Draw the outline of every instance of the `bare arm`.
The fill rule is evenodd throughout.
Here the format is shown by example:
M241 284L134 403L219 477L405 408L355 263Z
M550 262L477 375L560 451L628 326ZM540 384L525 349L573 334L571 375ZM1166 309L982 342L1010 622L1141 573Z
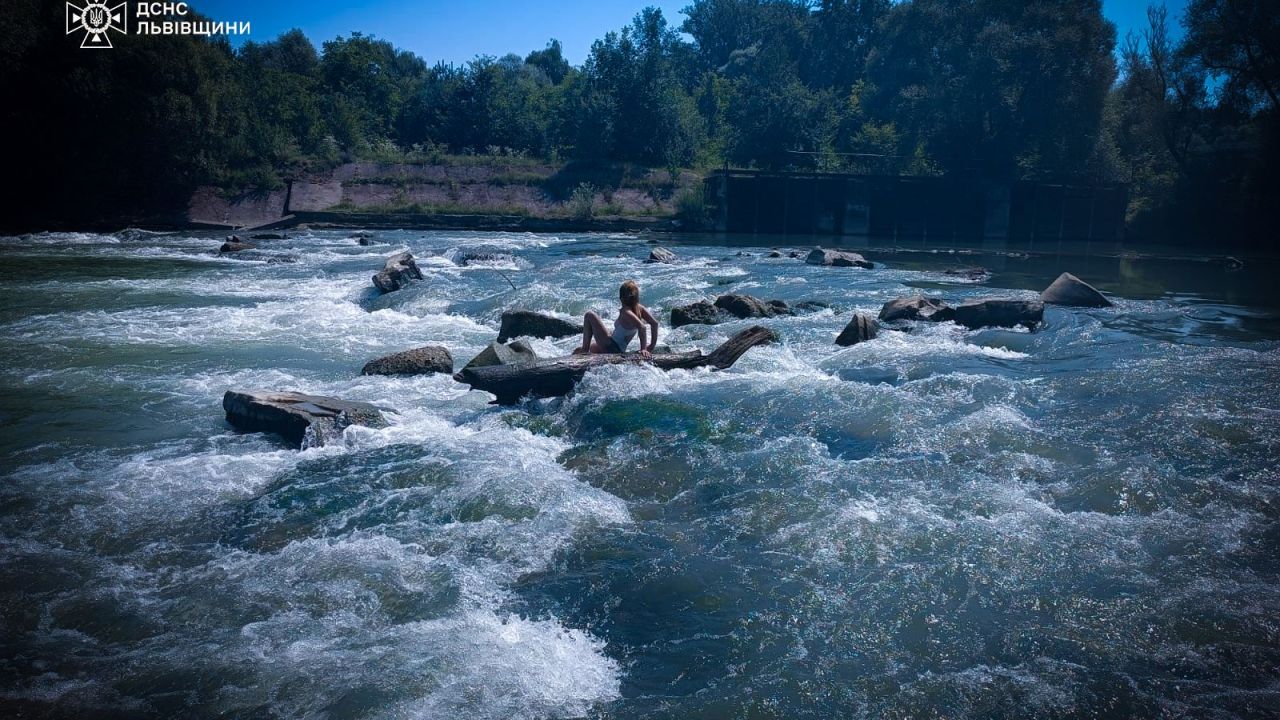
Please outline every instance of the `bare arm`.
M658 341L658 332L659 324L655 316L649 311L647 307L641 306L641 312L642 318L652 329L652 337L647 348L651 351L655 348ZM645 348L643 329L641 331L641 346Z

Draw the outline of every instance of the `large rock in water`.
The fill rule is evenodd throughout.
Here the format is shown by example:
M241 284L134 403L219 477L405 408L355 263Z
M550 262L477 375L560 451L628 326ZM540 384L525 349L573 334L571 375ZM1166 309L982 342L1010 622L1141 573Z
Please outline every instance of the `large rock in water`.
M371 404L292 392L276 392L256 390L235 391L227 390L222 401L227 421L241 431L277 433L303 449L322 446L340 436L345 428L355 424L379 429L388 425L378 408Z
M853 317L836 339L836 344L842 346L851 346L877 337L879 329L879 324L874 318L862 313L855 313Z
M507 344L497 342L491 343L468 363L462 370L501 365L515 365L532 362L540 359L534 350L524 340L517 340Z
M954 310L956 323L971 329L986 327L1013 327L1021 325L1033 330L1043 319L1044 304L1038 300L986 299L969 301L956 306Z
M410 280L420 280L424 277L417 265L411 252L405 251L388 258L383 269L373 276L373 283L382 293L392 292L408 285Z
M1043 303L1081 307L1109 307L1113 304L1095 288L1068 272L1063 272L1052 284L1041 293L1040 299Z
M654 247L651 251L646 263L655 263L672 264L676 262L676 256L672 251L659 247Z
M895 298L884 304L879 313L879 321L890 322L901 320L920 320L932 322L940 322L954 319L954 309L948 306L940 298L927 298L923 296Z
M671 325L673 329L686 325L701 324L717 324L728 320L730 316L720 308L707 301L699 301L688 305L674 307L671 311Z
M714 303L715 307L719 308L740 319L751 318L765 318L793 314L786 302L778 300L763 301L753 296L741 294L726 294L718 297Z
M362 369L362 375L409 375L439 373L453 374L453 359L448 349L440 346L425 346L392 354L369 362Z
M831 250L825 250L821 248L815 248L806 258L806 263L816 265L846 267L874 268L874 264L857 253Z
M525 310L515 310L503 312L498 339L498 343L503 343L512 338L524 336L543 338L558 338L583 333L583 325L547 315Z

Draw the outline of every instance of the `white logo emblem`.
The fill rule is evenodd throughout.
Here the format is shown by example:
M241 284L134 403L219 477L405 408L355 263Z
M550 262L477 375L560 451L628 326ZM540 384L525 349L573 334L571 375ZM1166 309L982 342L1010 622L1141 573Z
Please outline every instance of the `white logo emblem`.
M80 48L108 48L112 47L107 30L113 30L123 34L127 32L127 23L126 2L109 8L104 0L87 0L87 4L81 7L70 2L66 3L66 35L79 31L85 31Z

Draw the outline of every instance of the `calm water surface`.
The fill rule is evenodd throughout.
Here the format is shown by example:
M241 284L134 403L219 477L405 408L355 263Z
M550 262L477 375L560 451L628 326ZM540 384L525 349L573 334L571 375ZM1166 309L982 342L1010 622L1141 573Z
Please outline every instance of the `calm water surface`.
M1280 712L1280 312L1274 261L1167 257L910 246L866 250L878 270L823 268L706 238L675 242L681 265L642 265L649 247L636 236L377 232L387 244L361 248L347 231L304 232L264 244L257 261L216 257L217 237L128 231L116 234L46 234L0 240L0 704L15 712L61 716L296 718L1276 717ZM664 323L672 306L729 292L831 303L831 310L767 321L785 341L752 351L725 373L614 366L589 374L573 397L501 409L447 377L359 377L366 360L420 344L446 344L460 365L495 337L501 311L518 306L569 315L614 308L618 283L635 277ZM1114 309L1050 309L1036 333L931 325L845 349L831 342L854 311L875 312L888 298L923 291L956 301L986 295L1031 297L1065 269L1116 295ZM270 436L232 432L219 405L229 387L300 390L374 402L395 410L389 430L351 429L339 445L299 453ZM410 289L374 298L369 278L388 254L409 248L428 277ZM746 324L662 329L672 349L711 348ZM462 268L455 260L472 249L510 253L511 261ZM943 272L976 263L993 272L977 282ZM569 340L532 342L543 356L567 352Z

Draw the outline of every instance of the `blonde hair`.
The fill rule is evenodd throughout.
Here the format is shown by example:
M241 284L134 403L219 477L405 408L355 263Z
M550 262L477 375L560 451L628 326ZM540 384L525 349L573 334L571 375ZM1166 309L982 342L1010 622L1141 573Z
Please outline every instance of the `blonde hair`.
M634 280L627 280L619 287L619 298L621 303L630 309L633 309L639 304L640 292L638 285Z

